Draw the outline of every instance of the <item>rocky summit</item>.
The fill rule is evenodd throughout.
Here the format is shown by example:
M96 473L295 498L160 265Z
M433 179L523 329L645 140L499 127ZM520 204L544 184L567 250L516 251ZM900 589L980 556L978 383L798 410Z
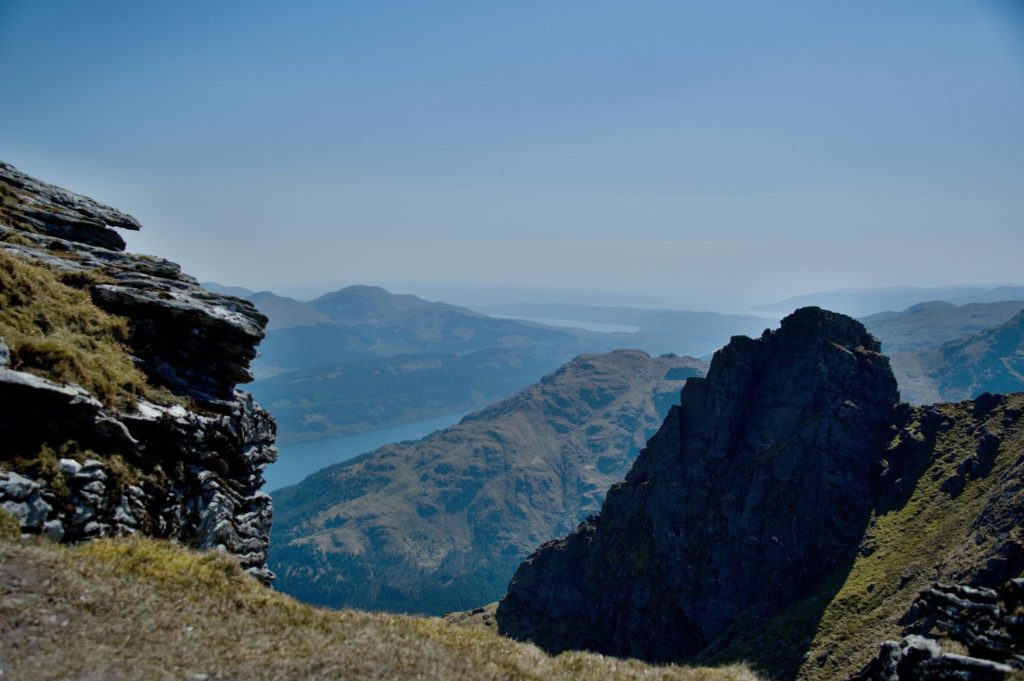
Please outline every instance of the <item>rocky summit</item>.
M892 407L898 400L895 381L877 342L853 319L807 307L784 320L780 329L753 340L739 336L715 355L706 378L687 381L679 408L673 409L621 484L611 487L601 513L588 519L568 537L544 545L520 566L496 615L502 631L552 649L581 648L663 662L692 655L741 620L761 619L784 607L843 560L860 537L868 518L868 492L878 454L888 436Z
M0 162L0 426L0 506L20 520L22 532L71 541L128 533L175 538L198 547L218 547L238 556L243 566L266 582L273 578L266 565L271 517L270 497L260 491L263 468L276 457L274 420L235 385L251 380L249 368L267 320L250 302L207 291L175 264L156 257L126 253L124 240L111 227L140 229L137 219L97 202L27 176L11 166Z
M544 544L521 564L495 614L499 630L516 638L532 640L548 650L583 649L656 661L746 659L773 678L845 679L869 662L883 640L901 635L935 637L935 631L907 624L914 596L940 582L954 587L995 589L1024 570L1020 447L1024 442L1021 418L1024 396L982 396L972 402L915 409L900 402L893 376L876 340L855 320L815 308L804 308L783 320L780 328L757 339L738 337L715 355L706 378L688 381L679 407L671 412L623 481L610 489L601 511L564 538ZM988 661L1007 666L976 647L978 669ZM929 638L929 650L943 650L936 639ZM871 668L860 678L881 678Z

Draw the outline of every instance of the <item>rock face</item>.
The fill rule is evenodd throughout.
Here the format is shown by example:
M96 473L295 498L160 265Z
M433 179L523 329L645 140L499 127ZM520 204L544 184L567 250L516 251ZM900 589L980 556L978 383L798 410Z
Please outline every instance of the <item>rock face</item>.
M927 632L935 628L967 649L967 655L945 651L936 640L919 634L906 635L901 641L887 641L882 644L877 655L859 672L850 677L850 681L916 681L920 679L972 679L997 681L1024 670L1024 579L1012 579L999 589L975 588L964 585L936 585L922 592L905 618L912 621L911 630Z
M4 187L0 194L4 200L0 201L0 219L9 224L17 224L25 229L73 241L102 247L113 250L124 250L125 243L121 236L107 226L139 231L141 226L135 218L110 207L100 204L93 200L25 175L9 164L0 161L0 186Z
M527 638L550 650L581 648L656 661L685 659L730 629L763 621L794 601L844 561L851 559L869 519L872 487L891 428L898 396L894 378L876 340L852 319L815 308L803 308L782 321L781 328L754 340L739 336L715 355L706 378L687 381L679 408L672 411L622 483L611 487L600 514L588 519L568 537L544 544L519 567L496 614L500 630L517 638Z
M159 258L123 252L125 242L109 226L140 229L136 219L91 200L26 176L9 165L0 163L0 250L86 291L96 308L128 321L126 351L164 401L158 403L137 395L118 404L105 403L81 387L54 380L41 368L14 362L20 348L0 338L0 506L17 517L24 533L41 533L67 541L134 532L177 539L199 547L223 549L236 555L247 570L268 583L273 577L266 564L272 510L269 497L260 491L263 468L276 458L274 420L235 385L252 379L248 369L267 320L247 301L206 291L175 264ZM28 313L37 301L19 300L16 291L8 291ZM40 327L37 332L43 342L49 330Z
M519 562L537 545L574 528L580 520L598 510L609 485L622 479L648 435L653 433L688 378L704 374L702 361L672 356L650 357L638 350L580 356L517 395L464 418L459 424L415 442L398 443L324 470L291 487L275 492L277 511L270 565L280 575L276 587L304 600L327 605L440 614L498 600Z

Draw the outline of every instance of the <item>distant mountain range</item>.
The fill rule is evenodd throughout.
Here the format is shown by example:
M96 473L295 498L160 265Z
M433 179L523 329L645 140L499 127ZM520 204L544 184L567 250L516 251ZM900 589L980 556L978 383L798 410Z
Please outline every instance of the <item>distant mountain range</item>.
M551 303L522 303L486 306L476 310L389 292L375 286L350 286L306 302L273 294L211 284L212 289L248 297L270 319L268 335L254 364L253 393L278 416L283 443L351 433L476 409L514 393L577 354L632 347L654 354L672 353L708 356L735 335L758 336L775 322L762 317L675 310ZM904 399L917 403L968 398L997 386L1015 386L1016 364L1007 355L1006 329L989 354L1006 361L979 367L972 354L988 341L967 338L1002 325L1024 308L1024 287L965 287L941 289L894 289L808 294L777 305L794 305L799 301L824 299L866 309L942 294L947 299L919 301L900 311L874 312L861 320L882 343L883 351L889 354ZM623 330L607 334L574 326L609 325ZM993 302L950 303L949 300L1004 298ZM957 342L961 345L942 350L944 344Z
M730 315L711 312L565 304L522 303L506 305L496 305L479 308L483 312L497 316L548 322L570 325L575 322L621 325L634 328L634 332L620 334L629 347L637 347L653 354L670 352L701 356L709 355L727 343L733 335L757 336L776 323L776 319L746 315Z
M278 417L280 441L285 443L352 433L477 409L513 394L578 354L607 352L618 348L638 348L653 354L709 354L735 334L758 334L773 321L757 317L665 310L644 310L587 306L521 306L519 310L542 318L561 313L577 319L607 320L638 330L634 333L609 333L508 318L514 310L505 307L501 318L463 307L394 294L375 286L350 286L305 302L267 292L209 283L211 289L247 297L269 318L268 333L252 366L256 379L250 391Z
M943 344L938 348L891 354L892 369L898 378L902 398L916 404L965 400L974 398L984 392L1005 393L1024 391L1024 311L1019 311L1017 315L1001 325Z
M267 291L257 293L231 287L218 287L244 295L269 317L268 332L253 367L257 380L251 386L252 393L276 414L280 441L284 443L353 433L477 409L515 393L572 357L586 351L606 351L622 345L620 339L603 334L493 318L469 309L407 295L394 295L376 286L350 286L305 303Z
M883 352L888 354L936 348L947 342L959 339L1005 323L1024 309L1024 297L1018 300L988 303L973 303L958 305L943 301L931 301L914 305L900 312L884 312L862 317L860 320L872 334L882 342Z
M1024 286L1015 285L984 286L983 285L956 287L862 289L812 293L793 297L773 303L756 306L756 310L772 314L783 315L803 306L816 306L857 317L888 311L901 310L920 303L939 300L957 304L976 303L988 303L1012 300L1024 300Z
M464 418L461 423L419 441L386 446L370 454L328 468L276 493L272 562L278 588L307 601L330 605L440 614L492 601L502 594L515 566L537 545L570 529L600 506L608 487L620 480L689 377L703 374L707 364L691 358L655 357L634 350L579 357L513 397Z

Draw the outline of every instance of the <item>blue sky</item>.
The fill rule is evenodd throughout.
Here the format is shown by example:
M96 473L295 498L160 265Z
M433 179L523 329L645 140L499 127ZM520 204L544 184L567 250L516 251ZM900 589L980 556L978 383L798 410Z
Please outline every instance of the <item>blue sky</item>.
M710 305L761 302L807 291L846 287L1020 281L1024 238L1024 14L1019 2L993 0L878 2L353 2L231 3L47 2L0 1L0 54L6 100L0 108L0 157L35 175L94 196L137 215L145 231L128 237L130 248L174 258L199 277L261 288L302 284L416 280L532 283L541 286L671 292Z

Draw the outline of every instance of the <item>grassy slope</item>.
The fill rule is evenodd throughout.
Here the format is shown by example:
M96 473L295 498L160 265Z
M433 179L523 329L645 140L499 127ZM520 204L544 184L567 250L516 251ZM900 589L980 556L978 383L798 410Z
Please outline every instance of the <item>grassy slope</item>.
M1001 408L988 415L983 425L972 422L969 403L938 405L938 410L955 421L955 427L938 435L934 456L907 501L875 515L863 540L859 555L835 574L814 593L752 633L736 638L727 648L703 659L712 662L747 658L769 674L817 680L844 678L864 665L884 639L900 638L900 618L906 613L918 592L937 581L950 581L979 567L994 538L975 533L972 525L997 488L1001 474L1014 464L1024 447L1024 431L1019 420L1003 432L1005 411ZM954 497L940 489L964 459L973 455L977 440L971 431L986 428L1004 436L990 473L968 482L961 495ZM1009 395L1007 409L1024 409L1024 394ZM1024 541L1024 528L1017 527L1015 540ZM909 430L921 432L916 421Z
M42 542L0 542L0 665L6 679L178 679L189 678L288 679L552 679L755 680L755 675L739 665L718 669L651 666L584 653L570 653L551 658L532 646L433 619L315 609L265 588L240 572L230 559L214 553L197 553L166 542L141 539L101 540L70 549Z

